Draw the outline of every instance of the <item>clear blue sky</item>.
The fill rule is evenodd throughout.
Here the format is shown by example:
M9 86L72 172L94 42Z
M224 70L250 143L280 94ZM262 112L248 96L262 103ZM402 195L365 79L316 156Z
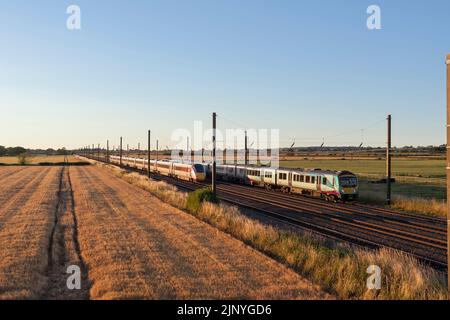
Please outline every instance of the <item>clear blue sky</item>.
M164 146L169 145L171 132L177 128L193 128L193 120L202 120L209 125L211 112L217 111L219 127L236 127L233 123L221 120L220 115L251 128L280 128L281 143L289 145L295 137L297 145L318 145L324 136L327 145L359 145L361 137L360 129L383 120L389 112L393 117L393 141L396 146L439 144L445 143L445 55L450 52L450 1L367 1L361 0L299 1L216 0L140 1L60 0L48 1L0 0L0 106L1 110L0 145L35 147L77 147L110 139L116 144L121 134L130 145L145 142L147 129L151 129ZM80 5L82 12L82 31L66 30L66 7L71 4ZM364 131L363 140L366 145L383 145L385 141L384 122ZM366 26L367 8L371 3L381 6L382 30L369 31ZM338 135L348 131L355 131L350 134Z

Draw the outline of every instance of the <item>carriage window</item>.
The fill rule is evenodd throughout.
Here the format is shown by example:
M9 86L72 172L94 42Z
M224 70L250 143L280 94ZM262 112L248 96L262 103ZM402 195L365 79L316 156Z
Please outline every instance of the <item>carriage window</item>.
M301 175L300 178L300 182L304 182L304 175Z
M311 178L311 183L315 183L315 178L313 175Z
M327 179L328 178L324 177L322 179L322 184L325 185L327 184Z
M287 178L287 174L285 173L279 173L279 179L282 180L286 180Z
M310 176L306 176L305 182L308 183L310 183Z

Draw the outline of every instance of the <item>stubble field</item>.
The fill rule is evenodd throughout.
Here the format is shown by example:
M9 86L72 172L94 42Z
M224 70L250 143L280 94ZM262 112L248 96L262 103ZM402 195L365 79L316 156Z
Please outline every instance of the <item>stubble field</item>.
M262 298L294 299L328 298L321 290L289 269L231 237L185 213L162 202L143 190L127 183L101 168L95 167L18 167L0 168L0 258L0 299L178 299L182 298L197 299L231 298L256 299ZM65 272L70 264L79 266L81 271L81 290L69 290L65 284L69 275Z

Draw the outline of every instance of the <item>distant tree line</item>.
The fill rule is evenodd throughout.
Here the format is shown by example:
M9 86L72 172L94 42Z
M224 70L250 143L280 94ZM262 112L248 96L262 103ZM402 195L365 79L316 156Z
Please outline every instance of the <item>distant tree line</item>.
M20 154L26 153L27 151L25 148L21 147L8 147L0 146L0 156L17 156Z
M43 155L41 154L50 155L66 155L70 153L69 151L64 148L55 149L51 148L45 149L27 149L23 147L18 146L16 147L5 147L0 145L0 156L18 156L18 155L26 153L30 155L39 155L37 154Z

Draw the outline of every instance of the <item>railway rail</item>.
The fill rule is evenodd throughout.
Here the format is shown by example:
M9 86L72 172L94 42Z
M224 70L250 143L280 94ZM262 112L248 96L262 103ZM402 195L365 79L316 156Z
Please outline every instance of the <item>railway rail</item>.
M375 248L386 247L408 253L423 262L441 270L447 270L447 250L446 239L447 235L446 220L434 217L429 217L367 205L351 203L347 204L326 202L322 200L300 195L287 194L275 191L270 191L260 188L219 181L217 185L217 191L220 199L231 204L246 208L292 227L311 231L320 235L367 248ZM207 186L207 183L191 182L160 175L152 174L154 179L163 180L182 189L190 191ZM123 167L139 172L145 172L140 169L123 165ZM105 159L93 157L94 160L103 161Z

